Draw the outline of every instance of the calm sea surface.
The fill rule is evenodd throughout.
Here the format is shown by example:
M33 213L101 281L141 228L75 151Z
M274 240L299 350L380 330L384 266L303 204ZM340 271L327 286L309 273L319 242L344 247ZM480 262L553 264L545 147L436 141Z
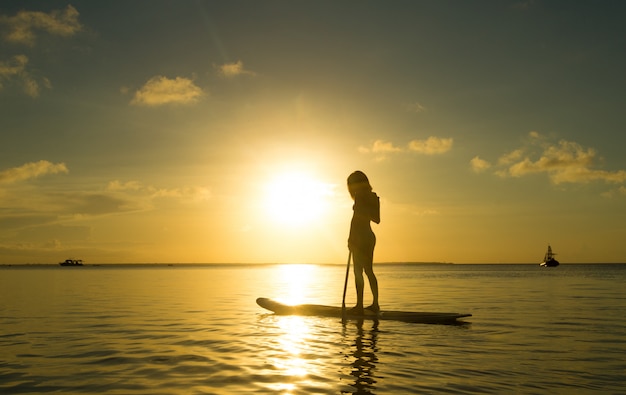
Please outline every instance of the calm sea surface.
M254 304L259 295L293 303L341 304L345 267L306 265L221 266L171 266L0 267L0 394L62 393L67 394L431 394L626 394L626 265L562 265L557 268L541 268L537 265L381 265L377 265L383 309L472 313L465 325L426 325L386 321L342 324L340 319L329 318L273 316ZM347 300L354 302L352 278Z

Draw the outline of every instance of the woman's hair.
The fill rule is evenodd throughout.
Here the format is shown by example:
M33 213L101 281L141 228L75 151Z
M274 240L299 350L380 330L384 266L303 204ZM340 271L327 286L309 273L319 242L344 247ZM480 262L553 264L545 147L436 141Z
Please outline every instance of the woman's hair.
M361 171L358 170L349 175L347 180L347 184L350 195L354 199L357 193L365 191L366 192L371 192L372 188L366 175Z

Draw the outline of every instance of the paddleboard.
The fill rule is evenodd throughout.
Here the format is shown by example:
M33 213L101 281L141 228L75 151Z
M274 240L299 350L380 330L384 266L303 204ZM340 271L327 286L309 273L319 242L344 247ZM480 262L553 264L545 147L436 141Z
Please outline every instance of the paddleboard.
M363 315L346 314L346 318L352 320L392 320L413 323L438 324L463 323L457 319L471 316L471 314L431 312L380 311L376 313L365 310ZM279 315L321 316L328 317L342 318L342 307L311 304L291 305L287 305L268 298L258 298L256 301L258 305Z

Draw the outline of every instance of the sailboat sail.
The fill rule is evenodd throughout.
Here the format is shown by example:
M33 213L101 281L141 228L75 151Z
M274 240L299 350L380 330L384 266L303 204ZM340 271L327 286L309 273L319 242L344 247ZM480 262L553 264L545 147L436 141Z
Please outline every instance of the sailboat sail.
M550 245L548 245L548 248L546 253L545 254L543 262L539 265L549 267L554 267L559 265L559 263L554 257L555 253L553 253Z

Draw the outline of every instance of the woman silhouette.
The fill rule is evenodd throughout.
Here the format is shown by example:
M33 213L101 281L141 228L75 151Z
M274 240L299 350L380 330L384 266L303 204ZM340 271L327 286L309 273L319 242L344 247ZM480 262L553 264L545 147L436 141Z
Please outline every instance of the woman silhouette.
M366 175L360 171L354 171L347 179L348 190L354 202L353 211L348 242L348 246L353 258L355 280L357 296L357 304L349 311L353 314L363 314L364 279L363 272L367 275L373 297L373 304L366 309L376 312L380 310L378 298L378 282L373 270L373 255L376 242L376 238L370 226L370 222L380 223L380 205L378 196L374 193Z

